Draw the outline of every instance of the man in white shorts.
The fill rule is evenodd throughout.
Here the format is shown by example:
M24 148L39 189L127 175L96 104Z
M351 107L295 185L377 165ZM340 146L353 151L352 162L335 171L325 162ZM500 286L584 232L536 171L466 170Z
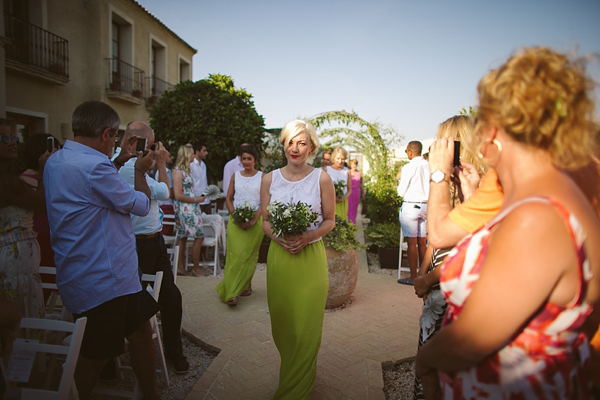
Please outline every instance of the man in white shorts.
M430 171L428 162L421 156L422 144L418 141L411 141L407 146L406 152L410 162L403 166L397 177L399 181L398 195L404 198L399 214L402 232L407 239L408 248L407 255L411 276L410 278L399 279L397 283L412 285L417 275L417 264L423 260L426 249L426 241L427 231L426 227L427 205L429 194Z

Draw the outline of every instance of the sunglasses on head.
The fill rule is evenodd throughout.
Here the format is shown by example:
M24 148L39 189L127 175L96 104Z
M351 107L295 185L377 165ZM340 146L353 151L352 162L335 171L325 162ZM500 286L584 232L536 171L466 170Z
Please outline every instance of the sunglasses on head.
M19 143L19 138L18 136L13 134L14 135L1 135L0 138L1 142L5 145L6 145L10 144L11 140L15 142L15 143Z

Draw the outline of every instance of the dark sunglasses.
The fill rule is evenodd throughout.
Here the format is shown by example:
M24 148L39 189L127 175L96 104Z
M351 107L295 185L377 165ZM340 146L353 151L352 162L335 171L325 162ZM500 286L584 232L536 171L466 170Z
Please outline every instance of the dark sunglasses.
M0 138L1 142L5 145L6 145L10 144L11 140L15 142L15 143L19 143L19 138L18 136L13 134L14 135L1 135Z

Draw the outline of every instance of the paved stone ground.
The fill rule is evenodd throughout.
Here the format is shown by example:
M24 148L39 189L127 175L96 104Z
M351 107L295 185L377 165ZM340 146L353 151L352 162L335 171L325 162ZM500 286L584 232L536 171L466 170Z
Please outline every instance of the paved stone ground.
M381 362L399 361L414 356L416 352L421 301L414 295L413 286L399 285L394 276L368 273L366 256L363 250L359 255L360 268L357 286L352 298L352 304L345 309L325 313L322 346L319 354L317 378L311 399L385 399ZM241 298L235 308L221 303L214 289L221 277L178 277L177 283L182 292L184 300L184 329L204 342L219 349L220 353L202 376L186 399L270 399L278 386L279 356L272 339L266 296L266 270L258 267L253 280L253 295Z

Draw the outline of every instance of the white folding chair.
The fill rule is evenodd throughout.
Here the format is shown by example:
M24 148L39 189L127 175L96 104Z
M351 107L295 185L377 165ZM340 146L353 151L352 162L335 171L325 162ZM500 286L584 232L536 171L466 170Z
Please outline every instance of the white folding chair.
M69 322L43 319L29 318L22 318L20 328L35 329L58 332L62 334L71 334L71 339L68 345L58 344L53 344L35 343L20 341L15 341L13 347L13 353L20 351L27 351L45 354L60 355L66 356L66 360L63 365L60 383L57 391L21 387L7 392L5 398L12 398L16 397L25 400L38 400L55 399L60 400L75 399L79 398L74 379L74 373L77 362L85 328L88 319L84 317L79 319L75 323ZM7 373L6 379L10 382L12 377Z
M174 246L174 248L169 248L168 247L167 252L169 255L170 261L172 266L174 281L176 284L177 276L177 271L179 256L179 246Z
M398 279L401 279L401 273L404 272L410 272L410 268L406 267L402 267L402 256L404 251L407 251L408 245L404 241L404 236L402 230L402 228L400 228L399 246L399 250L398 271Z
M202 243L202 247L214 247L214 256L212 261L201 261L198 265L205 266L213 266L214 270L213 275L216 277L219 266L219 248L217 232L212 224L207 222L203 222L204 239ZM191 266L193 267L193 262L190 262L188 255L190 255L194 240L188 239L186 245L186 251L185 255L186 265L186 269Z
M163 222L162 220L163 227L166 226L172 226L173 228L173 235L163 235L164 240L167 247L174 247L174 246L176 242L175 227L175 223L174 214L167 214L165 213L163 217Z
M60 314L60 320L65 321L72 321L73 319L71 313L64 307L60 301L60 297L56 283L42 282L42 288L52 291L46 303L46 318L50 315L56 314ZM39 271L40 275L47 275L56 276L56 268L52 267L40 266Z

